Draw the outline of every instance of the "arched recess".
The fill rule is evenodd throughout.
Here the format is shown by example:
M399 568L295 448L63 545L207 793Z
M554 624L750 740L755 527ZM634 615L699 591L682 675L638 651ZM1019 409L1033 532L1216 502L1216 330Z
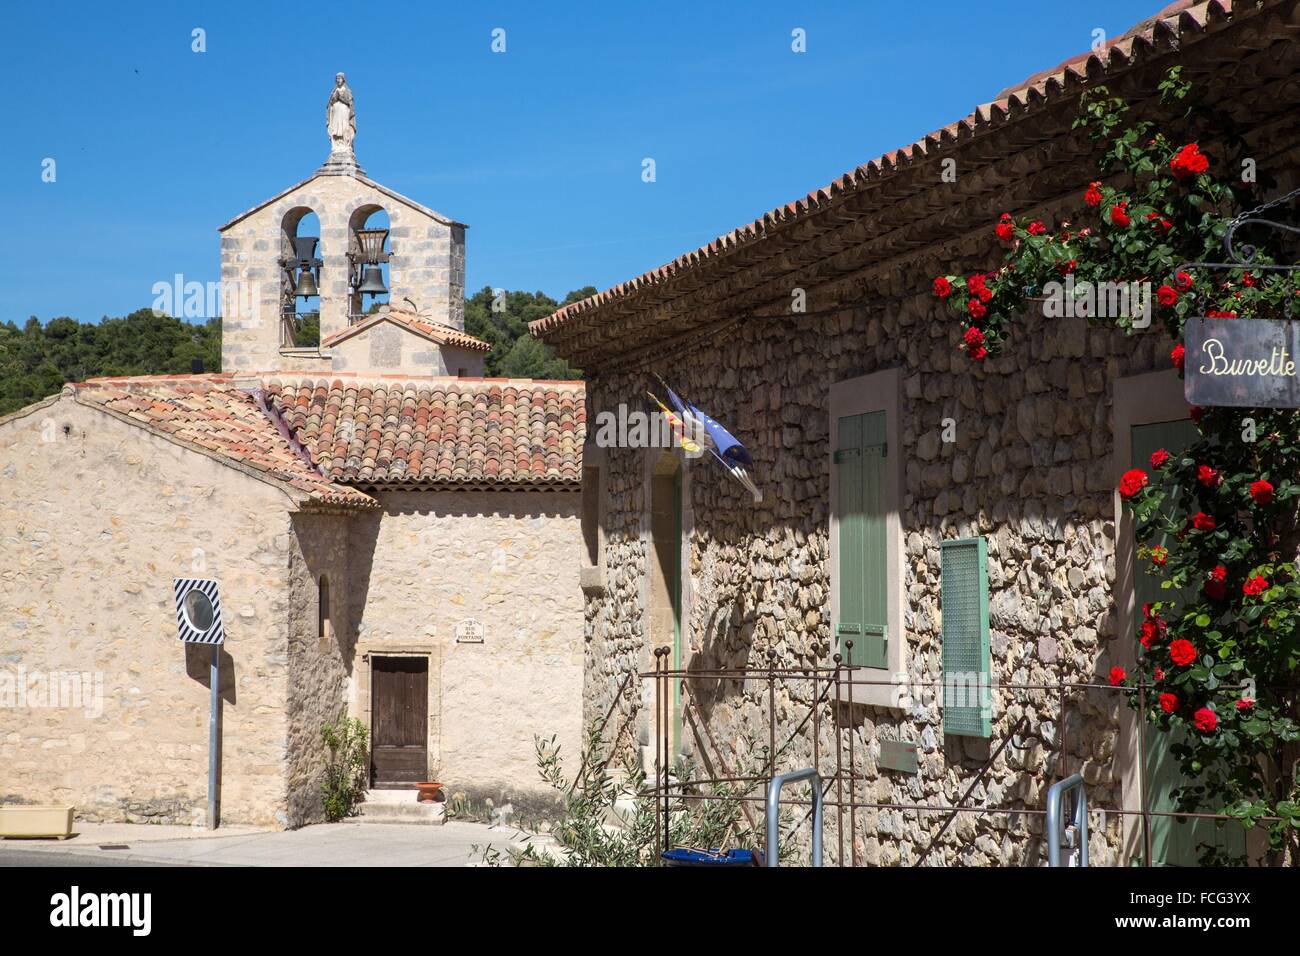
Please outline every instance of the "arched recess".
M349 217L349 245L348 252L352 273L349 278L349 325L359 321L366 315L372 314L390 303L391 278L389 264L391 236L391 220L388 211L378 204L369 203L359 206ZM362 233L377 230L384 232L378 256L368 256L363 246ZM367 279L366 269L378 269L384 291L380 293L362 292Z
M320 245L321 231L319 217L310 207L298 206L287 211L282 220L280 289L281 293L281 347L312 347L320 345L320 301L319 294L321 250ZM314 294L302 294L312 289Z

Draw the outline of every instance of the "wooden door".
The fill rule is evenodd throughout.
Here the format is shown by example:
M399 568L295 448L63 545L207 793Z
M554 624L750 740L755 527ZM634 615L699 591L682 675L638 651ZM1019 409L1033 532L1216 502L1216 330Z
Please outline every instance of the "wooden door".
M372 676L372 726L373 732L371 768L372 785L379 789L408 788L427 778L428 693L428 659L423 657L374 657L371 662Z

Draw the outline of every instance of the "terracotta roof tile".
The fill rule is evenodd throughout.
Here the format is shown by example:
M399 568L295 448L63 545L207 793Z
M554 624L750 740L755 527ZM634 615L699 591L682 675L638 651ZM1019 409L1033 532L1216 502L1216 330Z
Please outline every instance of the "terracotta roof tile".
M243 467L287 489L293 489L295 496L316 505L356 508L375 508L379 504L363 493L336 483L316 470L304 452L262 407L256 394L235 386L230 375L215 374L190 376L148 376L94 379L64 386L77 402L105 411L191 449L204 450L225 463Z
M585 435L584 387L581 382L444 378L416 380L335 377L268 380L266 390L273 407L321 470L336 481L364 485L470 484L486 486L576 486L581 481L581 453Z
M321 346L327 348L363 332L385 321L390 321L440 345L447 345L473 351L488 352L491 348L491 344L455 328L430 321L414 313L399 309L393 309L366 317L363 321L326 336L321 342Z

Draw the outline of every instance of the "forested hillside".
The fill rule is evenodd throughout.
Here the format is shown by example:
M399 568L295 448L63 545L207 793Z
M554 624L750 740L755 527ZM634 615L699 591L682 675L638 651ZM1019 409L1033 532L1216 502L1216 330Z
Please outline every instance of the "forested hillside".
M216 319L199 326L143 308L123 318L106 318L97 323L83 323L63 316L43 324L32 316L22 328L12 322L0 323L0 415L7 414L49 395L57 393L65 382L100 376L191 372L193 358L202 358L205 370L219 370L221 346L220 322Z
M198 325L143 309L124 316L87 324L64 316L43 323L33 316L21 327L11 321L0 323L0 415L4 415L58 392L64 383L99 376L190 373L194 358L202 359L205 371L220 371L221 341L220 320L214 319ZM466 300L466 331L493 344L485 363L488 376L574 379L581 373L553 356L547 346L527 335L527 323L552 312L561 305L594 294L595 288L578 289L559 302L542 293L506 292L497 297L488 287Z

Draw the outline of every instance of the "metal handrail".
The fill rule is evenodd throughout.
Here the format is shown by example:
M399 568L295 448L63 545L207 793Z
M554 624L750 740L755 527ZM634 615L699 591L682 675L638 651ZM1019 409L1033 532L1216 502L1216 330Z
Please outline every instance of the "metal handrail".
M1046 832L1048 843L1048 867L1060 867L1070 865L1061 863L1061 846L1067 836L1062 829L1061 805L1064 794L1077 791L1072 802L1072 824L1075 829L1074 840L1077 844L1079 867L1088 867L1088 825L1086 792L1083 788L1083 777L1078 772L1050 786L1048 791L1046 813Z
M766 799L766 867L777 867L779 863L779 832L778 815L781 790L785 783L812 780L813 808L812 867L822 867L823 798L820 777L814 767L775 775L769 783Z

